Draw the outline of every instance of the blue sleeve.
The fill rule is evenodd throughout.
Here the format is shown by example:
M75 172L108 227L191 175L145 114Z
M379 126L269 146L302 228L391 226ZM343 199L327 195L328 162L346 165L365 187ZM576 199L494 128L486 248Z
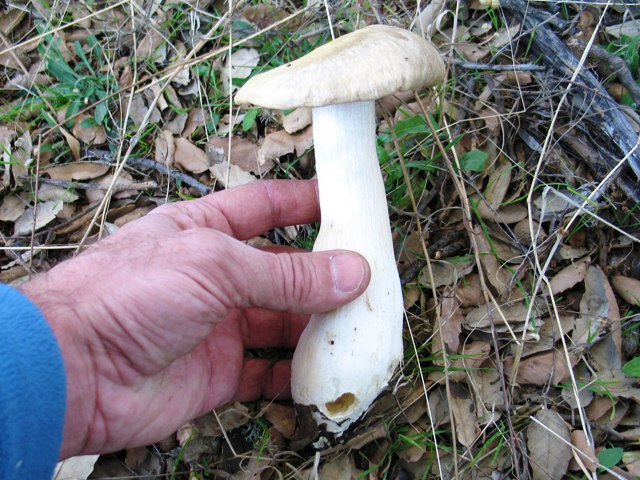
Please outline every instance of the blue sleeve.
M61 353L51 328L40 311L16 289L0 284L0 479L7 480L21 479L38 480L50 480L60 453L66 403L66 383Z

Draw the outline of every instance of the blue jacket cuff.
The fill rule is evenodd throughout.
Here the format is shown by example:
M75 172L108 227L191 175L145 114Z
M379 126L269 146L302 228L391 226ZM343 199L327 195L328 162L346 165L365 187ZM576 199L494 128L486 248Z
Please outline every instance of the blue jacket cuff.
M16 289L0 283L0 479L50 479L59 456L62 440L66 402L66 383L61 351L51 328L38 308Z

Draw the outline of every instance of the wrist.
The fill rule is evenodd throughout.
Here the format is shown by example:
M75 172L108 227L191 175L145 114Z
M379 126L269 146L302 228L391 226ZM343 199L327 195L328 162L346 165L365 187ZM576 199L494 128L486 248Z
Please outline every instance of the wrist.
M96 395L94 370L91 364L92 360L89 350L85 328L88 327L88 322L83 322L78 312L74 309L72 300L68 298L68 294L49 285L49 280L46 275L28 282L20 287L21 292L35 304L44 316L51 328L61 350L66 379L66 408L61 458L66 458L83 452L89 437L90 426L93 420Z

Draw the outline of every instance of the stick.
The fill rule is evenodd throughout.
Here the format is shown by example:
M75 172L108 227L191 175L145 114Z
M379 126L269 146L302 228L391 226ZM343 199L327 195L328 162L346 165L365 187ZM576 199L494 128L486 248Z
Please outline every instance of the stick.
M203 196L212 192L211 188L203 184L192 177L178 170L169 168L165 165L150 159L131 156L127 158L127 164L155 170L174 179L178 180L191 187L197 189ZM93 149L88 149L85 153L85 157L94 158L101 162L109 164L113 164L115 154L107 150Z

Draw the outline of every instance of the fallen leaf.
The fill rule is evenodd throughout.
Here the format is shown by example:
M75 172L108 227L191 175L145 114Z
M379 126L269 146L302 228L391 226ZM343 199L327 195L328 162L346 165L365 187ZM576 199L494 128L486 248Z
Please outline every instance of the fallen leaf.
M109 166L104 164L92 162L73 162L67 164L51 166L44 169L41 173L48 174L52 179L65 181L94 179L103 176L109 170Z
M462 315L459 304L455 297L449 292L443 296L441 302L441 314L438 318L439 323L437 333L442 336L442 339L448 348L450 353L458 353L458 349L460 342L459 336L461 332L462 324ZM441 344L436 340L433 344L438 346Z
M611 282L615 292L623 298L629 304L634 306L640 304L640 280L625 276L618 275L611 278Z
M411 26L411 30L421 35L426 35L426 38L430 39L434 32L440 29L439 23L440 23L442 14L445 10L446 0L433 0L420 11Z
M163 164L169 167L173 166L175 158L175 140L172 133L167 130L163 130L156 139L155 144L155 160L159 163Z
M360 477L362 472L356 468L351 456L346 454L338 454L321 466L318 472L318 479L345 480L352 480ZM313 478L312 476L304 478Z
M591 263L591 257L586 257L566 267L556 274L550 279L550 283L552 294L556 295L572 288L586 278L587 268Z
M30 208L23 213L16 221L14 225L14 235L25 235L35 230L36 231L45 226L56 218L56 214L63 208L63 203L58 201L49 201L38 203L35 215L35 222L34 219L34 208Z
M258 64L260 60L260 55L258 51L252 48L242 48L235 51L228 57L224 67L221 72L222 83L226 94L235 91L238 87L232 84L231 79L244 79L250 76L252 71Z
M195 145L187 139L182 137L175 138L175 149L174 158L176 164L185 170L194 173L202 173L206 171L211 167L211 163L205 151Z
M80 197L71 189L57 186L44 183L39 187L37 197L39 201L54 201L66 203L73 203Z
M313 135L312 128L308 128L299 133L290 134L283 130L271 133L266 136L263 143L258 152L258 161L260 165L264 165L268 162L278 161L283 155L291 154L295 152L297 156L300 156L313 145Z
M580 303L580 314L576 321L576 326L573 332L572 339L573 343L584 348L589 346L598 340L608 332L610 324L607 318L609 307L607 297L603 283L604 275L598 267L594 266L589 266L585 278L585 290Z
M527 429L527 445L529 453L529 462L531 466L533 480L561 480L567 472L569 462L572 457L571 438L569 429L558 413L553 410L541 409L537 414Z
M458 441L464 446L469 447L473 444L478 434L479 429L478 422L475 412L475 407L470 394L465 386L456 382L451 382L450 385L451 396L450 401L450 407L453 415L457 437Z
M297 132L312 124L312 109L307 107L301 107L296 109L284 117L282 123L285 131L290 134Z
M569 470L573 471L586 470L593 472L596 470L598 461L595 452L593 445L589 444L586 434L583 430L575 430L571 432L571 444L575 447L572 451L572 455L573 457L569 465Z
M484 304L470 310L466 315L463 321L463 326L468 330L480 329L483 330L490 330L493 324L498 329L506 323L513 329L521 331L527 319L528 307L523 301L518 303L502 305L497 307L492 304ZM536 314L536 309L531 310L535 320L536 326L540 327L541 321Z
M496 367L491 359L484 358L477 369L469 370L469 375L473 381L474 389L480 399L484 412L478 408L478 416L495 411L496 409L501 410L505 407L506 401L501 374Z
M539 245L548 237L544 229L538 222L534 221L530 222L528 218L525 218L517 223L513 228L513 232L516 238L525 246L529 246L533 245L531 232L532 230L536 240L536 245Z
M258 151L259 147L253 142L237 136L233 136L230 143L229 138L217 137L211 137L205 146L205 150L209 156L212 165L225 162L230 158L232 165L236 165L246 172L251 173L257 176L261 176L273 168L274 162L267 162L262 166L258 161ZM231 150L231 155L228 154Z
M631 476L637 479L640 478L640 452L636 451L625 451L623 455L622 461L627 470ZM638 436L636 436L634 440L637 440Z
M263 417L272 424L285 438L290 439L294 438L296 427L296 413L293 407L288 406L272 402L265 402L261 404Z
M86 480L93 472L99 455L86 455L84 456L78 456L67 459L57 464L53 476L53 480Z
M250 183L257 180L257 178L236 165L229 165L226 161L223 163L217 164L211 167L209 170L214 177L226 188L230 188Z
M473 231L473 236L477 246L477 253L480 257L480 261L485 270L490 283L501 293L508 289L510 286L512 275L501 263L494 255L493 251L487 238L484 231L477 226Z
M432 279L430 275L428 267L424 267L421 271L418 278L418 283L426 288L448 286L453 286L458 284L460 280L473 270L474 264L471 260L465 261L435 260L430 260Z
M550 350L555 348L556 343L560 341L562 335L566 335L573 330L575 323L575 316L571 315L560 315L559 319L555 317L545 318L539 327L537 333L538 337L537 341L529 341L525 342L522 353L523 357ZM560 328L558 325L560 322Z
M156 105L153 105L153 95L148 91L143 94L135 94L131 102L130 109L128 110L129 116L135 125L138 126L142 125L146 119L149 124L155 124L159 123L161 119L161 115Z
M484 299L482 285L478 274L471 274L465 276L456 288L455 290L455 294L462 307L476 306L480 304Z
M567 365L564 354L558 351L550 351L523 358L518 364L518 369L515 376L515 383L522 385L526 384L533 385L539 385L558 384L568 376L570 367ZM513 380L513 358L506 358L504 364L505 373L510 380Z
M105 143L107 140L106 132L103 125L90 124L90 126L86 126L87 120L94 118L83 114L76 117L72 130L73 135L79 140L88 145L99 145Z
M0 205L0 221L13 222L17 220L25 211L28 207L25 202L21 200L18 196L14 195L7 195L2 201Z
M487 186L484 193L484 197L486 200L489 207L493 210L497 210L501 205L511 184L511 175L512 163L501 156L495 168L489 177Z
M617 38L626 37L633 38L640 35L640 20L632 20L618 24L609 26L605 28L606 33L613 36Z
M493 209L484 198L474 194L470 196L470 200L476 209L481 218L498 223L512 224L520 221L526 218L528 213L526 207L521 204L513 204L507 205L498 210Z
M143 37L137 44L134 54L137 58L138 61L149 60L156 63L162 63L166 58L166 44L165 39L156 28L147 28Z
M132 221L141 218L147 214L152 210L152 207L140 207L120 216L114 220L113 224L119 228Z
M73 155L75 160L78 161L80 158L80 144L78 140L64 128L60 127L59 130L62 133L66 140L71 152Z

